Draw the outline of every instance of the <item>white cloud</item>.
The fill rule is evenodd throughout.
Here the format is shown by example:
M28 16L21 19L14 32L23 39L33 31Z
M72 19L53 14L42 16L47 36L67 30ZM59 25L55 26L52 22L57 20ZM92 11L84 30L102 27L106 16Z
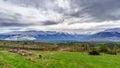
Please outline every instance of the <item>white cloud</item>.
M83 33L87 34L90 33L94 33L105 30L105 29L114 28L120 28L120 20L118 19L120 14L119 12L119 8L118 10L114 9L112 13L112 9L110 12L107 12L107 9L103 9L106 11L101 12L99 11L102 11L103 7L107 8L105 7L109 7L107 5L106 3L106 6L101 2L100 1L100 5L103 4L104 6L97 10L99 6L99 5L96 5L96 7L94 7L95 6L94 3L98 3L98 1L96 0L92 4L92 2L87 3L87 1L82 1L79 3L78 1L74 0L77 3L72 2L72 0L45 0L45 2L43 3L38 0L32 1L34 0L27 0L24 4L24 1L25 0L17 0L19 1L14 0L10 0L6 1L0 0L0 19L5 20L0 22L0 26L5 24L1 22L5 22L10 23L12 22L22 24L24 24L19 26L18 25L14 26L8 26L10 25L4 26L1 28L2 32L7 32L15 30L10 28L13 28L20 27L19 31L20 30L35 30L56 31L74 33ZM44 25L42 24L46 21L51 21L56 22L54 25L54 23L51 25ZM30 25L23 26L25 24L29 24ZM105 3L109 2L107 1L105 1ZM101 13L99 15L98 12L100 12ZM96 21L96 20L100 20L101 21ZM88 4L87 7L86 6L86 4ZM105 16L102 15L105 14ZM28 1L29 3L26 2ZM110 15L111 17L108 16ZM82 2L83 4L81 4ZM85 5L83 5L84 3ZM37 3L38 2L40 3ZM93 5L93 8L92 7ZM5 29L6 28L8 29Z
M63 23L55 25L41 26L37 25L39 26L32 26L22 29L23 31L28 30L39 30L50 31L54 31L52 30L60 32L75 33L86 34L91 33L92 34L97 32L106 30L107 29L116 28L120 28L120 21L116 21L112 22L114 21L106 21L101 23L95 23L97 22L93 23L92 22L90 23L79 23L68 25L70 24L64 23ZM115 22L116 22L117 23L113 23Z

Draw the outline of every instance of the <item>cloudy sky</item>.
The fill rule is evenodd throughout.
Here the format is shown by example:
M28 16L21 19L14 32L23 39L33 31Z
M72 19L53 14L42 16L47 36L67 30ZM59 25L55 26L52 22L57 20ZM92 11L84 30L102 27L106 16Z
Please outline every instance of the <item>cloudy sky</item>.
M65 32L72 33L89 34L94 33L108 29L115 28L120 28L120 0L0 0L0 30L3 34L3 32L16 31L35 30L52 31Z

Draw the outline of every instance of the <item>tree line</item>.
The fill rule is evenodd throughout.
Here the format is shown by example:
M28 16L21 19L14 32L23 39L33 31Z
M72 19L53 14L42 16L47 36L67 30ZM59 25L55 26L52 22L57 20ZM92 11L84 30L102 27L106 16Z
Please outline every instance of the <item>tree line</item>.
M13 41L0 41L0 48L1 50L6 49L18 49L33 50L48 51L63 51L78 52L85 52L89 54L94 54L92 55L97 54L104 53L116 55L119 53L120 53L120 45L119 41L118 43L114 43L112 42L108 43L104 42L106 43L100 42L90 42L92 43L84 42L72 42L58 43L52 43L38 42L27 42Z

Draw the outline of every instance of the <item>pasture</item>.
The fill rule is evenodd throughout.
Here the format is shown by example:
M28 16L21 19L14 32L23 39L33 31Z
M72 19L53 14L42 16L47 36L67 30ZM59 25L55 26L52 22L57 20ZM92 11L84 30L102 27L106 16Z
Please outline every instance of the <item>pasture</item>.
M29 56L22 56L18 54L9 52L5 50L1 50L0 53L0 68L120 68L120 57L119 53L118 55L102 54L97 56L93 55L88 55L87 53L81 52L72 52L56 51L30 51L35 55ZM40 59L39 55L43 55L42 56Z

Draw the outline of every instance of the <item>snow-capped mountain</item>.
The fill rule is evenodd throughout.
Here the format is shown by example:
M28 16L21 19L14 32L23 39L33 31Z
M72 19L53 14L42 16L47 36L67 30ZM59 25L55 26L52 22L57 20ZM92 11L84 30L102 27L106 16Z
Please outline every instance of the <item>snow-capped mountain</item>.
M116 42L120 41L120 33L118 32L101 32L94 34L88 37L87 41L91 41L104 42L108 42L106 41L110 42L108 41Z
M0 39L3 40L13 40L16 41L14 40L22 41L26 41L24 40L29 41L46 42L55 42L70 41L81 41L84 37L85 35L71 34L59 32L51 31L17 31L13 32L0 34Z
M108 41L115 42L120 42L120 28L116 28L112 29L108 29L102 32L97 33L89 36L87 39L87 41L91 41L104 42L110 42Z
M17 31L6 33L0 34L0 40L7 40L22 41L29 41L44 42L74 42L72 41L81 42L87 41L92 42L90 41L99 42L112 42L110 41L115 42L119 42L120 40L120 33L118 28L116 29L117 28L113 29L105 30L105 31L90 35L74 34L65 33L61 32L49 31L33 31L35 30L27 31Z

